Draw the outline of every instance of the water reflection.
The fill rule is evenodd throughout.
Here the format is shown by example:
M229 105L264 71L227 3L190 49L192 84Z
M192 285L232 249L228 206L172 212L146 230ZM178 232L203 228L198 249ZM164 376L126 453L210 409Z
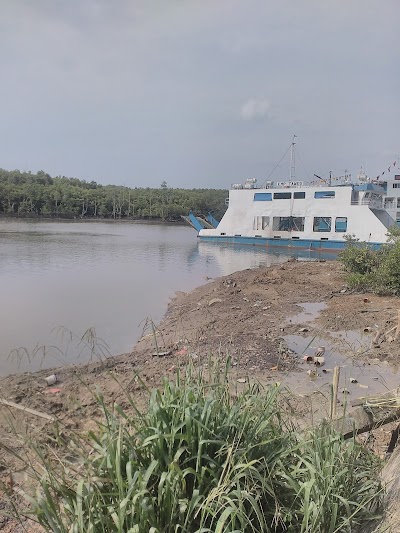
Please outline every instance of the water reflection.
M30 222L1 220L0 225L0 270L1 292L0 321L1 326L0 347L0 374L17 371L16 363L7 358L13 348L24 347L30 355L40 346L57 346L64 354L65 350L54 330L61 326L72 332L77 339L89 328L94 328L97 336L107 342L111 353L120 353L130 350L142 332L141 322L149 316L157 323L162 317L170 299L176 291L188 291L212 278L262 264L269 265L284 262L289 255L286 249L272 251L249 247L218 246L197 241L195 233L190 228L174 225L156 225L121 222ZM60 363L47 350L42 362L38 355L29 362L27 357L20 357L20 371L37 369L40 365L51 366ZM83 361L89 357L71 343L65 355L68 362Z

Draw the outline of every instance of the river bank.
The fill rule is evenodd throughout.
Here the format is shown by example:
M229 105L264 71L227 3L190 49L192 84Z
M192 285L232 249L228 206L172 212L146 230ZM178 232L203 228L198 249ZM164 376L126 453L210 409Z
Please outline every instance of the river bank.
M316 394L330 396L324 385L332 380L332 368L337 352L358 362L343 373L342 379L348 381L356 367L368 373L371 368L374 372L368 384L362 382L366 374L353 384L342 380L339 399L343 403L349 394L353 398L379 392L379 384L384 389L393 376L393 383L398 381L396 370L400 357L400 342L387 332L397 324L398 298L353 293L347 288L342 267L338 262L307 262L289 261L284 264L241 271L231 275L213 280L188 293L178 293L171 301L164 319L158 325L150 322L145 325L144 334L131 353L98 361L99 349L93 344L93 362L85 365L73 365L39 372L8 376L0 381L0 396L7 401L36 410L38 414L25 412L13 407L2 408L0 423L3 444L23 453L25 435L37 441L46 441L54 434L48 419L42 414L57 418L61 433L88 431L95 428L102 414L95 394L101 391L107 405L117 403L129 410L128 393L139 408L143 408L150 390L158 386L165 377L174 377L179 370L190 363L197 368L207 369L211 357L223 363L229 358L232 366L231 372L238 385L250 381L263 383L280 382L299 392L300 383L309 387L292 405L294 415L300 418L306 414L324 407L323 402L313 400ZM1 479L17 485L27 483L26 471L18 460L2 450L0 457ZM304 354L314 355L322 344L325 352L325 365L311 381L308 372L312 367L303 361ZM353 332L346 342L333 343L343 331ZM377 444L376 451L382 455L387 438L386 434ZM54 373L58 382L47 387L44 377ZM375 375L384 377L383 381L373 379ZM293 335L297 339L299 350L293 342ZM373 343L379 331L380 339ZM299 339L304 339L304 345L299 345Z

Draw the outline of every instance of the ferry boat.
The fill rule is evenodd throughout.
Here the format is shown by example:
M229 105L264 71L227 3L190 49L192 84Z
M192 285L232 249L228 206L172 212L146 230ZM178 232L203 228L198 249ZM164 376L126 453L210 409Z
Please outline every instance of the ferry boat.
M386 192L383 187L366 179L353 184L346 177L343 182L334 185L327 181L308 184L290 179L286 182L277 182L269 181L259 188L255 179L246 180L245 184L234 184L230 187L227 210L219 223L212 217L200 217L191 212L185 218L198 233L198 238L203 241L231 244L258 245L269 247L297 247L312 250L339 250L345 247L347 234L353 236L361 241L367 242L373 248L379 248L387 239L387 230L397 222L385 209ZM292 142L292 161L294 147Z
M400 225L400 174L395 174L393 179L387 179L383 181L378 182L384 189L386 193L384 200L384 208L394 220L399 227Z

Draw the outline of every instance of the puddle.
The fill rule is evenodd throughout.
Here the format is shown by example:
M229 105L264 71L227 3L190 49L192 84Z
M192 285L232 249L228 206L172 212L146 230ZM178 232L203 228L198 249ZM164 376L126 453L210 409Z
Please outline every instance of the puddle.
M325 309L328 305L324 302L316 302L310 303L305 303L296 304L304 309L296 315L290 317L287 321L293 324L301 324L315 320L318 316L321 310Z
M300 371L285 375L281 382L295 392L302 394L319 391L329 394L332 381L334 366L340 366L339 400L351 401L359 397L382 394L400 386L400 378L395 367L391 368L389 364L384 362L379 362L375 359L371 360L369 365L366 361L361 361L357 358L370 350L371 343L375 330L369 333L365 333L353 330L347 331L329 332L330 340L318 336L287 335L283 337L289 349L299 356ZM297 304L304 310L292 317L287 321L293 324L301 324L313 321L317 318L321 310L327 307L325 302ZM324 347L325 351L323 355L325 359L325 365L318 368L302 359L304 355L314 356L318 347ZM317 377L313 379L307 374L307 370L317 371ZM341 392L346 389L349 393Z
M350 394L340 392L339 398L345 396L350 401L358 397L381 394L399 386L400 377L397 373L397 368L391 368L388 363L370 364L357 360L357 356L368 348L370 344L370 338L366 339L356 331L336 333L337 340L328 341L324 338L311 336L305 337L298 335L288 335L284 337L288 347L299 356L300 372L288 374L281 382L300 394L324 389L327 393L332 382L333 370L335 366L340 366L340 377L339 392L346 388ZM305 354L313 356L318 347L325 347L325 365L317 368L311 363L307 363L302 359ZM306 370L316 370L318 375L317 379L311 379ZM352 383L350 379L355 379L358 383ZM339 334L345 333L347 339ZM357 349L354 348L358 342Z

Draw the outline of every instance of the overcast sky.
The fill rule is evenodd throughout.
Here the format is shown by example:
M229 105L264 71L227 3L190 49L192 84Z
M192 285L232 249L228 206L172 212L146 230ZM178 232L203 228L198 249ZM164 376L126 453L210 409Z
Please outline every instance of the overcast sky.
M252 176L263 182L286 151L295 133L301 159L295 169L299 180L313 175L343 174L346 169L354 174L364 164L372 178L387 168L400 154L400 2L395 0L0 0L0 168L38 171L42 169L51 174L132 186L159 186L164 179L172 187L224 187ZM286 158L271 179L286 179L290 168Z

